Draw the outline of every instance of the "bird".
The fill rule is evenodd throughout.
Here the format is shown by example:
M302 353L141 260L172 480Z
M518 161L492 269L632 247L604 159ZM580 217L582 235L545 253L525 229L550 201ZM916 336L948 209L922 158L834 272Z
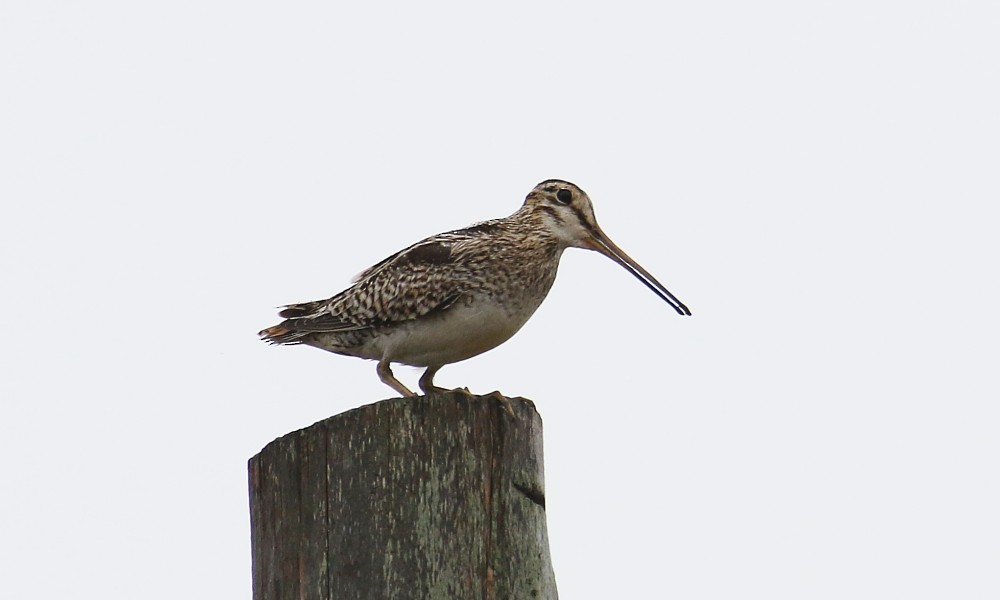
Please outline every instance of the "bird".
M565 180L549 179L535 185L520 208L508 217L484 221L465 228L430 236L388 257L355 276L350 287L328 299L280 306L281 322L258 332L263 341L278 345L307 345L342 355L375 360L379 379L404 397L417 396L393 375L392 362L426 368L417 385L426 394L449 391L434 384L433 378L443 366L468 359L499 346L519 331L544 300L555 280L561 256L568 247L597 251L623 267L682 316L689 316L692 312L657 280L613 242L598 225L590 197L578 186Z

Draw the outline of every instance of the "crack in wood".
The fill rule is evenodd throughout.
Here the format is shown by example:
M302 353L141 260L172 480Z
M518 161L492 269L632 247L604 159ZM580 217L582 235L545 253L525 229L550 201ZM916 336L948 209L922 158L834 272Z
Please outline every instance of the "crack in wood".
M545 509L545 497L543 492L532 487L522 485L517 483L513 483L513 487L519 491L532 502Z

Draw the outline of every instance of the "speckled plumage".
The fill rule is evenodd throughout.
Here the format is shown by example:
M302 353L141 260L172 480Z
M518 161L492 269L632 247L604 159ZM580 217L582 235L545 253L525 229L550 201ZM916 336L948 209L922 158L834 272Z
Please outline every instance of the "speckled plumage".
M391 361L429 368L419 384L426 393L440 389L433 385L433 376L441 366L469 358L499 345L519 330L544 299L554 281L562 252L571 245L598 250L619 262L684 315L691 312L607 239L596 223L588 196L572 183L550 179L536 186L519 210L508 217L429 237L383 260L357 276L352 286L329 299L286 306L279 314L286 320L259 333L264 340L278 344L306 344L341 354L379 360L379 378L405 396L413 393L394 378L388 366ZM628 265L614 255L624 256Z

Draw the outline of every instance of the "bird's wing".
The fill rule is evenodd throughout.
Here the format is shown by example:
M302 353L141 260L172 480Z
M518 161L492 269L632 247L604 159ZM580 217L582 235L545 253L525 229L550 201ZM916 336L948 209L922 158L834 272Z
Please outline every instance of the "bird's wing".
M328 300L287 306L280 314L287 319L279 325L283 328L295 332L336 332L364 329L417 319L436 311L444 310L456 302L466 290L461 283L464 267L453 250L460 241L452 234L442 234L422 241L389 257L361 273L353 286Z

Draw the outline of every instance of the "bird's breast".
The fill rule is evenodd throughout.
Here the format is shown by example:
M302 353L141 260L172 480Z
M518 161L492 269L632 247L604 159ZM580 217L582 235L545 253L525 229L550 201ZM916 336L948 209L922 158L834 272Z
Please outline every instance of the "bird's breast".
M418 366L444 365L465 360L494 348L511 338L527 321L539 306L549 286L532 292L513 296L471 291L446 310L430 316L398 325L380 335L383 348L382 356L392 361Z

